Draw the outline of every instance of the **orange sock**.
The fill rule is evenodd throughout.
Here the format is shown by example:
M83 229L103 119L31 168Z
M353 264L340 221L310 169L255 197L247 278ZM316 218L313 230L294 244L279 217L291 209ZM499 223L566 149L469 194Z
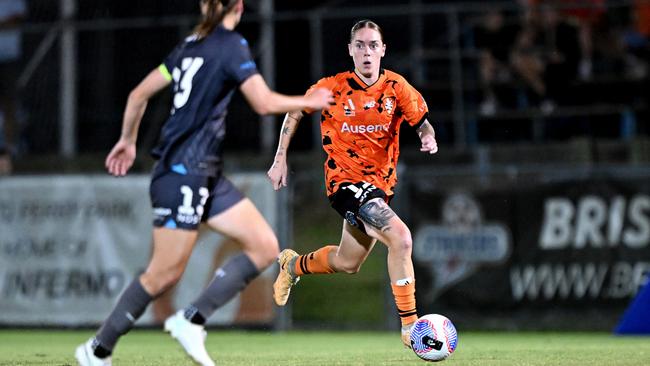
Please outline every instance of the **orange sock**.
M332 245L321 248L315 251L298 257L295 263L294 269L294 273L299 276L306 274L327 274L336 272L330 267L328 260L328 254L333 250L335 250L339 247Z
M412 282L402 286L391 284L392 290L399 315L401 320L402 326L410 324L416 321L418 317L417 315L415 295L415 288L414 281L410 281Z

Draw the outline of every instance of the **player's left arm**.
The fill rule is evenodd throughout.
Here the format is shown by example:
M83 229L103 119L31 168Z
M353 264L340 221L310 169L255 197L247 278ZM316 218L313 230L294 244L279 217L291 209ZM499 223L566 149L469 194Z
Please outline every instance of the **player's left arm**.
M297 128L299 123L303 117L303 113L300 111L286 113L281 129L278 146L272 166L267 172L267 176L271 182L275 191L287 186L287 177L288 173L287 166L287 159L289 144Z
M438 149L437 143L435 137L435 132L432 126L428 120L428 107L424 99L421 94L404 79L400 78L396 91L398 95L398 104L410 125L417 126L416 130L421 142L421 146L420 151L432 154L436 153Z
M171 83L171 77L162 64L159 68L153 70L130 92L123 115L122 130L119 140L114 146L108 155L105 161L105 165L109 173L115 176L124 176L133 164L136 156L136 143L139 126L146 109L149 99Z
M438 147L437 142L435 138L435 132L429 121L426 118L419 126L416 131L421 141L421 146L420 151L427 152L430 154L434 154L438 151Z

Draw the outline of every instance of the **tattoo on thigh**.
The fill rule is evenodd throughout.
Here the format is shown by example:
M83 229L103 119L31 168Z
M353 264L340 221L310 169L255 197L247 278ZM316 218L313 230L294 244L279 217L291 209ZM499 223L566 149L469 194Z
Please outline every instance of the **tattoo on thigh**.
M359 210L359 215L363 221L378 229L383 232L390 230L388 223L391 218L395 216L394 211L382 200L373 200L361 206Z

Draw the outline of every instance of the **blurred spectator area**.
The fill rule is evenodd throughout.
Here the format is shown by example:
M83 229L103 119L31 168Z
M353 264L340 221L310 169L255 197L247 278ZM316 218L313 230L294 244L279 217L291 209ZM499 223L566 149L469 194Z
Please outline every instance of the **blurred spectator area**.
M523 139L537 141L564 140L578 136L611 139L629 139L639 134L648 134L648 11L649 1L614 2L601 0L581 1L530 1L522 1L513 9L490 9L485 13L468 21L463 40L468 59L474 58L478 67L464 79L469 110L473 111L467 119L472 129L470 136L478 141L509 141Z
M347 51L350 28L355 21L370 17L383 27L387 51L383 66L401 73L425 95L441 146L463 153L484 146L556 144L571 140L602 140L623 145L632 140L647 140L650 134L649 97L649 0L616 0L561 1L531 0L476 2L413 0L400 2L376 0L371 8L361 0L317 2L246 0L246 14L238 30L249 40L261 72L282 93L301 94L320 77L351 69L352 63ZM18 96L20 104L16 171L21 172L20 162L43 156L73 157L106 154L119 135L122 112L128 93L144 75L159 64L171 48L188 33L198 17L198 1L144 0L129 3L122 1L28 0L28 13L20 29L24 34ZM271 128L252 112L240 96L235 97L229 111L227 151L254 154L273 151L281 117L275 117ZM140 156L144 158L157 139L159 127L168 114L168 93L163 93L151 102L139 135ZM320 151L319 125L303 122L291 147L299 151ZM417 144L417 136L406 127L403 136L405 142ZM264 7L275 2L273 11Z

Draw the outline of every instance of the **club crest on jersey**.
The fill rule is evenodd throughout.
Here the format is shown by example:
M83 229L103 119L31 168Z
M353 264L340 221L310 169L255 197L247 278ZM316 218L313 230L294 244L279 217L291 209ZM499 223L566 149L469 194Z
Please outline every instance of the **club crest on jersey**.
M391 115L393 112L394 107L395 103L395 98L393 97L389 97L385 99L384 103L384 107L388 114Z

